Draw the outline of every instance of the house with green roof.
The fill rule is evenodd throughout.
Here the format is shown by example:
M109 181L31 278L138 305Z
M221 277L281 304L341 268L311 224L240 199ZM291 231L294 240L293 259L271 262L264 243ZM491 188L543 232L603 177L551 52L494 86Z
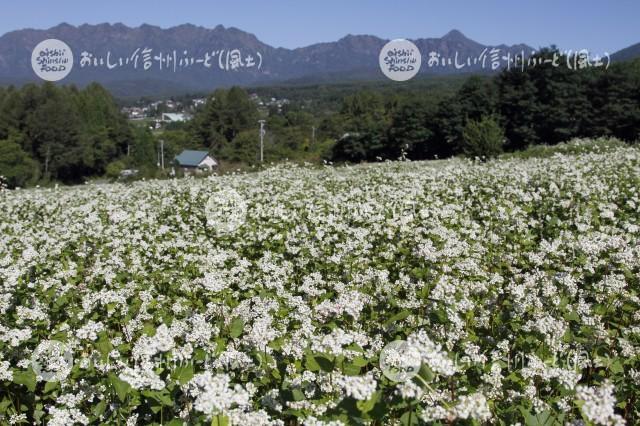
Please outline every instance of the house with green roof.
M202 171L211 171L219 164L207 151L189 150L184 150L182 153L175 157L175 164L186 173Z

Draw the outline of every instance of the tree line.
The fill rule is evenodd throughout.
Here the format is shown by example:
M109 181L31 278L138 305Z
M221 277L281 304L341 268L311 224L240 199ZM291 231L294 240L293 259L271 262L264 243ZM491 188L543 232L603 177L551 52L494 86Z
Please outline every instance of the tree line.
M57 86L50 83L0 88L0 173L11 187L50 182L78 183L90 177L105 176L116 177L123 168L139 168L142 176L162 176L158 168L158 146L162 140L167 164L183 149L206 149L225 165L257 165L259 152L259 119L266 119L264 146L265 161L281 160L352 162L405 158L417 160L448 157L453 155L492 156L504 151L517 151L536 144L554 144L576 137L614 136L627 141L636 141L640 136L640 60L612 64L609 69L570 70L565 66L541 65L520 69L505 70L495 77L471 76L465 79L444 79L442 83L414 83L392 90L386 85L363 84L363 88L314 86L302 88L282 88L293 101L281 107L261 108L243 88L219 89L209 95L207 103L199 108L191 121L169 125L160 131L152 131L127 120L111 95L96 82L82 89L71 86ZM260 89L267 94L274 95L273 89ZM554 55L553 50L544 50L543 55Z
M345 98L340 113L328 120L325 124L337 141L332 151L333 161L373 161L380 158L395 159L402 156L418 160L463 154L491 156L503 151L514 151L538 144L555 144L578 137L614 136L626 141L637 141L640 137L640 61L615 63L609 69L595 68L574 71L565 66L541 65L532 68L506 70L494 77L471 76L452 96L436 97L413 95L384 97L374 92L362 92ZM552 58L553 50L545 50L541 53ZM561 57L558 62L562 64L565 59Z
M78 182L84 177L104 174L110 161L126 153L127 145L134 140L133 129L122 115L108 92L98 84L92 84L81 90L74 87L58 87L48 82L42 85L28 84L19 89L12 87L0 89L0 175L5 176L10 186L20 186L33 182L47 181Z

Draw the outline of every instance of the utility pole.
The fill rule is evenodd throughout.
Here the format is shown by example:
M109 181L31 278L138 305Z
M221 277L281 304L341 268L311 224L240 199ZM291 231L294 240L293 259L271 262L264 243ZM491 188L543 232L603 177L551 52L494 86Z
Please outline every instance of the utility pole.
M315 144L315 140L316 128L315 126L312 126L312 144Z
M50 151L51 145L49 144L48 143L47 147L45 159L45 177L49 178L48 177L49 169Z
M161 167L163 171L165 169L164 162L164 140L161 139L160 141L161 147Z
M264 128L265 120L259 120L260 126L260 160L261 164L263 162L263 158L264 136L265 132Z

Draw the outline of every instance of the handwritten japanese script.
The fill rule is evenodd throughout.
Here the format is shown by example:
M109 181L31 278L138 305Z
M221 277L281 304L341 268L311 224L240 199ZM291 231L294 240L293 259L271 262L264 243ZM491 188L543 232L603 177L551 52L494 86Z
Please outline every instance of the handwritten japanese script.
M461 57L458 51L452 56L446 57L435 51L429 52L427 63L428 68L441 67L454 67L459 70L468 67L475 67L479 66L483 69L490 67L491 70L519 68L524 71L524 69L547 64L556 67L563 65L572 70L578 70L596 67L603 67L607 70L611 62L610 55L605 52L604 56L592 55L585 49L577 51L567 50L561 53L553 52L552 56L536 56L537 51L533 51L528 55L523 51L516 53L509 51L502 52L500 48L486 48L477 56Z
M263 60L261 52L249 53L244 53L239 49L227 49L213 50L200 55L189 54L187 50L180 52L176 50L166 51L156 51L148 47L139 47L132 54L125 56L118 56L109 51L104 55L100 56L88 51L83 51L80 56L80 68L105 68L110 70L127 67L146 71L154 69L176 72L190 68L200 66L206 69L217 69L225 71L234 71L242 69L261 69Z

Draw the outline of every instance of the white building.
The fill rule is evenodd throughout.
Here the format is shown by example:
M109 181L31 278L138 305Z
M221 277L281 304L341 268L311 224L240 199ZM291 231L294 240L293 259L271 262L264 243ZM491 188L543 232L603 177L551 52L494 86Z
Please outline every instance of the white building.
M188 121L189 118L184 114L182 113L163 113L162 116L161 121L166 122L183 122Z

